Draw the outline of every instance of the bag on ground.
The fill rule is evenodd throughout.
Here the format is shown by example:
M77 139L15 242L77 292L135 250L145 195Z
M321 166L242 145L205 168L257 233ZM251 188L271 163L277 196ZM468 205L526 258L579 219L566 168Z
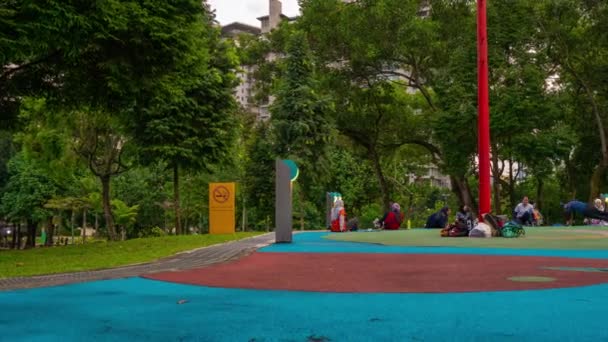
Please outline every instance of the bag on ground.
M519 224L515 222L511 221L505 224L501 230L501 233L502 237L509 238L515 238L520 237L525 235L525 231L523 227Z
M501 231L504 225L502 220L498 217L494 215L490 214L484 214L483 218L484 222L488 224L490 226L491 230L491 236L493 237L497 237L501 236Z
M469 237L473 237L488 238L492 237L492 229L488 224L481 222L476 225L469 233Z

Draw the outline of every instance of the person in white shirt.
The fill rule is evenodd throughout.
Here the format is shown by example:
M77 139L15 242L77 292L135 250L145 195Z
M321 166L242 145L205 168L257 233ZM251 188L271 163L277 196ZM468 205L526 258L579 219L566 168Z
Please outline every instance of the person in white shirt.
M522 225L530 224L533 219L534 207L530 204L527 196L522 198L522 202L517 205L514 210L513 217L516 222Z

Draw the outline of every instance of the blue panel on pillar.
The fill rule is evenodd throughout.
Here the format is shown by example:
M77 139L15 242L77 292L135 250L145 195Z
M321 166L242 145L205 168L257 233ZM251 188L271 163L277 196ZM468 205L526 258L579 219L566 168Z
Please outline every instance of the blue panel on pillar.
M282 160L290 169L291 181L295 181L297 178L299 174L299 169L296 164L293 160L285 159L283 160Z

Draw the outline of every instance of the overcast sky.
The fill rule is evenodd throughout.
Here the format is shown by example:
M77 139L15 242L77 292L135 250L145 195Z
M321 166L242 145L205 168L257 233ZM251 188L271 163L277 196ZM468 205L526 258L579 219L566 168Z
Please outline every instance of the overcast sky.
M216 19L223 25L224 25L237 21L256 26L259 26L259 21L255 18L268 14L269 8L269 0L208 0L208 2L216 12ZM294 16L298 14L298 7L297 0L281 0L282 4L283 14L290 16Z

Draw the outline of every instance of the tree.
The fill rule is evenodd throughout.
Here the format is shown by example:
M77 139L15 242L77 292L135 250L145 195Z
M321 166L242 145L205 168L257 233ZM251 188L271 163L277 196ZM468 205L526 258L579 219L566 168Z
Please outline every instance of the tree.
M126 237L127 231L130 230L134 223L135 223L139 208L139 205L129 206L122 201L116 199L112 200L112 204L115 217L116 224L120 227L121 231L121 239L125 241Z
M548 47L548 54L557 67L557 74L560 86L575 94L581 99L580 106L577 110L577 120L594 122L599 153L593 158L597 160L590 182L590 200L599 196L600 190L606 179L606 173L608 169L608 140L606 136L606 103L608 103L608 88L605 83L605 79L608 74L608 62L607 53L608 35L606 31L606 20L608 20L608 6L602 1L588 1L582 2L570 0L564 0L556 2L548 1L544 3L542 14L541 29Z
M45 219L49 216L49 212L44 208L44 204L58 192L57 184L41 169L36 167L36 163L31 161L22 152L9 162L9 170L10 178L3 192L0 204L0 212L14 222L27 221L27 228L28 232L26 246L31 247L35 247L35 240L37 224Z
M115 229L111 203L111 183L112 177L116 176L126 171L130 167L124 160L125 151L127 150L128 141L125 135L120 132L121 127L116 118L101 112L89 111L78 113L75 124L75 152L84 159L89 169L100 181L102 188L102 202L104 213L104 217L110 240L117 240L118 236Z
M254 132L251 136L250 140L246 142L247 146L247 152L244 161L245 166L244 171L243 184L246 191L246 201L251 210L249 210L249 214L256 228L269 228L270 223L269 220L274 215L275 185L274 181L275 177L275 155L273 149L274 147L268 123L260 122L254 128Z
M182 53L183 59L175 61L153 87L146 90L146 96L141 99L143 105L136 110L133 125L134 136L141 147L145 162L163 160L173 171L175 225L177 234L182 234L180 214L179 177L179 169L208 169L212 163L229 160L228 152L231 148L234 137L234 125L233 112L236 106L231 92L235 84L234 68L236 63L234 52L227 42L220 40L218 30L212 26L211 16L199 9L198 13L189 13L190 18L181 29L184 33L183 39L189 43Z
M412 144L425 148L431 156L438 159L442 155L437 143L430 139L429 125L425 121L432 121L437 114L434 91L429 87L434 75L431 69L441 46L435 43L439 39L435 23L419 15L420 1L385 0L379 1L360 1L353 3L345 3L336 0L328 1L309 0L301 2L303 15L299 22L302 29L308 34L323 74L327 80L326 91L336 94L336 128L366 150L368 158L372 161L382 194L384 206L388 207L390 200L390 191L381 167L382 159L388 157L403 145Z
M281 158L293 158L301 170L298 190L300 206L303 211L305 198L310 194L312 184L323 177L326 163L326 146L330 142L331 132L331 127L328 121L329 109L328 99L320 96L314 76L314 68L305 35L297 30L289 39L284 62L284 70L276 92L276 99L271 108L271 121L275 154ZM304 215L302 210L301 217L301 229L304 228Z

